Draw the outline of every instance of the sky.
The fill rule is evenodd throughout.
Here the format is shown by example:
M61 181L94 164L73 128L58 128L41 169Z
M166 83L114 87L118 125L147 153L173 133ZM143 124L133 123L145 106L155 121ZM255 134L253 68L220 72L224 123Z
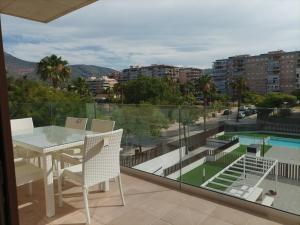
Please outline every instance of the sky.
M21 59L36 62L48 55L55 54L61 56L72 64L84 64L108 67L120 70L127 68L131 65L167 64L181 66L190 66L202 68L210 68L214 60L241 54L248 54L253 55L281 49L285 51L293 51L300 50L300 0L294 0L203 0L102 0L47 24L20 19L2 15L2 24L5 51Z

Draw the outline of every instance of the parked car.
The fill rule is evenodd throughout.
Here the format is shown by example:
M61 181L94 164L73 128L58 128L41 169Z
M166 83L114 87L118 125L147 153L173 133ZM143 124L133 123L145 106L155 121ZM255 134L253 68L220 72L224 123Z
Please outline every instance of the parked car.
M223 111L223 115L228 115L232 114L232 111L228 109L226 109Z
M257 111L255 107L248 107L244 112L246 116L249 116L257 113Z
M245 111L249 108L247 106L243 105L239 107L239 111Z
M249 116L253 114L251 109L246 109L248 110L243 111L245 115L245 116Z
M246 115L244 111L239 111L238 114L238 118L241 119L245 118Z

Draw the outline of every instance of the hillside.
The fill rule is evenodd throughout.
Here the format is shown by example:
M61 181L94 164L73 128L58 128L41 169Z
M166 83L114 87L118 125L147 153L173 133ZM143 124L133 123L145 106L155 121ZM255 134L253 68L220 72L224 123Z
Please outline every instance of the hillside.
M102 67L91 65L71 65L72 75L74 77L84 76L85 77L95 74L102 75L108 74L114 72L116 72L117 71L110 68Z
M10 76L19 77L23 77L21 76L27 75L27 78L31 79L35 79L37 78L36 71L36 62L31 62L20 59L11 55L12 54L5 53L6 70ZM93 75L104 75L109 73L116 72L116 70L110 68L102 67L91 65L71 65L71 74L72 78L81 77L87 77Z

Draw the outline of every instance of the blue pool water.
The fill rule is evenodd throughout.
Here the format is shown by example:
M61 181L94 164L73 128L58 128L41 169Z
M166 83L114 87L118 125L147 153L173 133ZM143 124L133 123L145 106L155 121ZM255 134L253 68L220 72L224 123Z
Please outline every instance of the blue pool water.
M283 147L290 148L299 149L300 151L300 141L299 139L287 138L271 136L270 137L265 139L265 144L273 146ZM238 135L239 137L240 143L244 145L255 144L261 144L263 143L263 139L262 138L247 136L242 135Z

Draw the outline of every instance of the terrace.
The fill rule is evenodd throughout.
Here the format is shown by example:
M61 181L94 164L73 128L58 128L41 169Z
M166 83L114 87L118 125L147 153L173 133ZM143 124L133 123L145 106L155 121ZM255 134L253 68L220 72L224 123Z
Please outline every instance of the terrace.
M127 174L122 174L125 198L127 205L124 207L120 205L119 195L117 185L111 182L111 190L108 192L99 192L96 187L92 189L89 199L92 222L91 224L104 225L139 225L143 224L160 225L180 225L184 224L191 225L210 225L214 224L235 225L274 225L281 224L272 221L258 214L254 214L250 211L242 211L227 204L220 204L220 202L208 200L207 198L194 196L184 193L156 184L141 179ZM65 204L63 208L56 207L57 211L56 216L49 218L45 216L42 182L36 182L33 187L35 194L31 197L27 195L27 189L23 187L18 190L20 225L30 225L35 224L40 225L44 224L51 225L69 225L74 224L78 225L85 224L85 218L81 192L80 188L67 181L65 187Z
M203 224L208 224L212 221L217 221L221 224L255 224L259 224L259 220L264 224L275 224L283 218L291 218L299 213L300 206L298 201L299 183L298 179L291 179L280 170L278 180L277 193L271 208L261 205L263 199L250 201L224 190L216 189L203 185L239 158L245 157L246 145L242 145L235 137L238 132L233 134L225 133L227 119L219 114L215 117L208 118L207 123L208 130L204 131L203 120L198 118L203 115L199 106L178 108L177 106L162 106L104 105L92 103L74 106L72 116L85 117L89 119L108 119L116 121L115 129L124 128L120 161L122 168L123 185L127 206L120 206L117 184L111 180L109 192L99 191L97 185L90 190L89 200L92 222L96 224L118 224L135 223L140 224L146 217L145 224L182 224L183 219L195 225L197 220ZM30 222L52 224L83 224L85 220L81 188L67 180L63 189L64 199L64 208L58 207L57 186L57 179L54 175L55 208L56 212L54 217L46 217L44 209L44 195L41 181L35 183L33 189L35 191L32 197L26 194L27 187L18 188L19 207L21 224L30 224ZM65 118L72 113L69 107L61 107L65 104L53 103L45 103L41 108L48 107L53 110L41 110L41 115L33 119L36 127L51 125L63 126ZM269 174L263 174L259 177L248 173L246 182L257 182L263 175L265 179L256 185L261 191L263 198L269 195L269 190L275 190L274 167ZM161 121L153 121L152 110L165 116L164 120L169 121L168 128L164 128L160 126ZM284 210L290 213L287 217L266 213L265 209ZM250 218L241 222L240 216L235 217L227 216L226 211ZM181 109L185 116L184 122L173 115L180 115ZM11 114L18 119L17 112L18 107L11 109ZM252 172L263 169L267 171L267 167L261 167L260 163L257 168L252 168ZM254 160L273 162L267 158L262 157L253 159ZM207 212L203 209L211 204L213 209ZM190 115L197 109L199 113L191 119ZM235 117L228 118L230 127ZM215 109L208 109L206 113L211 114ZM233 180L233 186L242 186ZM175 220L178 210L183 210ZM284 164L279 162L279 167L283 168ZM153 134L152 129L160 130ZM36 108L33 102L30 108ZM269 149L273 146L265 146L265 149ZM293 218L289 223L294 225ZM34 213L39 211L39 217ZM36 118L48 118L41 120ZM272 166L268 162L266 166ZM87 126L88 131L91 125Z
M61 133L52 132L53 140L38 139L40 134L33 136L35 145L43 145L42 141L55 142L58 138L61 145L68 144L72 147L83 144L83 135L90 134L91 127L89 123L93 119L103 119L116 122L115 128L124 130L121 145L121 174L126 205L122 205L116 180L105 179L105 187L99 191L99 185L94 185L89 191L88 199L91 218L91 224L131 224L160 225L167 224L238 225L299 224L299 205L295 203L299 194L299 165L279 162L278 175L285 185L290 185L290 190L286 190L287 186L283 186L279 183L274 206L262 206L259 201L250 202L237 196L233 196L215 189L209 189L200 185L246 154L238 139L220 141L217 137L233 127L237 131L251 128L271 130L273 126L259 123L255 115L250 120L250 126L246 123L234 123L235 115L225 117L218 113L222 108L209 108L205 110L200 106L162 106L142 105L138 106L124 105L99 105L94 103L81 105L65 102L26 103L18 105L11 104L9 113L3 55L2 53L0 78L1 96L1 146L5 150L1 156L2 169L5 181L0 196L6 200L1 207L2 224L20 224L28 225L37 224L86 224L84 204L81 187L66 179L63 186L63 206L59 205L58 187L59 160L55 161L49 152L58 146L45 147L48 151L43 156L37 155L43 160L40 168L45 170L43 179L33 182L33 195L27 195L27 185L16 188L12 142L14 140L15 147L23 143L26 147L30 146L24 136L18 137L10 132L9 119L32 117L35 131L44 127L54 126L65 131ZM70 11L94 1L76 1L78 5L62 5L56 7L43 1L38 5L29 0L23 5L32 10L24 10L18 1L9 1L0 10L5 13L44 22L47 22ZM70 116L87 119L88 123L87 130L78 128L76 132L64 128L66 118ZM263 196L270 188L269 183L273 175L270 171L265 183L259 183ZM184 175L196 171L192 182L184 179ZM114 144L103 138L101 149ZM38 162L30 161L31 166L39 167ZM208 163L213 169L206 171ZM45 13L37 13L39 9ZM226 129L226 119L229 123ZM281 131L281 126L275 131ZM284 126L283 131L289 131ZM72 139L66 144L66 139Z

